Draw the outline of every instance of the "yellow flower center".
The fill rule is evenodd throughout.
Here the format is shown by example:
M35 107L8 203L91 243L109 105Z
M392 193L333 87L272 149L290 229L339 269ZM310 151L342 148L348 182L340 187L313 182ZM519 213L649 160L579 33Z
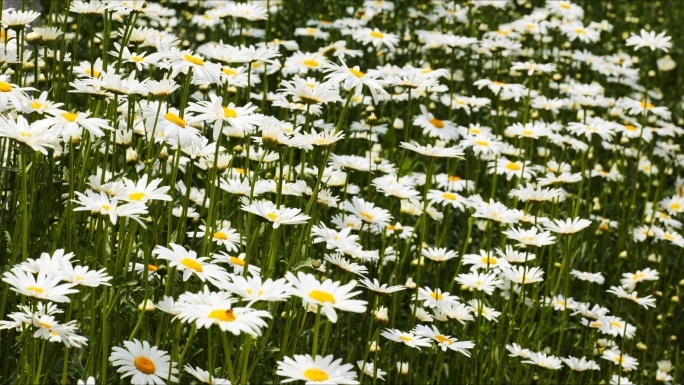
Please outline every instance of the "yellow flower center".
M20 134L22 138L30 138L34 135L32 133L21 131Z
M275 220L278 216L277 214L272 213L268 213L266 216L271 220Z
M134 201L140 201L143 197L144 199L145 193L143 192L134 192L136 193L131 193L129 196L129 200Z
M570 9L572 7L568 4L566 3L561 3L558 5L562 8L566 9Z
M667 233L665 233L664 232L663 237L668 240L672 241L676 238L672 235Z
M484 256L481 260L482 263L489 264L497 264L497 260L493 258L485 257Z
M314 290L309 293L309 297L317 301L322 303L329 302L333 304L335 304L335 299L333 295L327 292L318 290Z
M228 238L228 237L224 232L218 231L213 234L213 238L223 240L227 240Z
M646 275L642 273L637 273L639 274L634 274L632 278L635 281L639 280L639 279L644 277Z
M148 270L151 271L156 272L158 270L158 266L152 264L148 264Z
M654 108L655 106L653 104L645 102L642 102L640 103L641 107L648 109Z
M144 61L144 57L135 55L132 55L131 57L133 61L137 62L141 62Z
M231 322L235 321L236 317L235 316L232 309L227 310L221 309L217 309L219 310L215 310L211 311L207 317L210 318L218 320L220 322Z
M462 179L459 176L449 175L448 178L449 181L459 181Z
M671 210L679 211L681 209L681 205L677 203L673 203L669 206Z
M517 171L521 169L521 168L517 163L511 162L505 166L508 170Z
M359 78L363 78L361 77L365 76L365 73L359 70L357 70L353 68L349 68L349 71L354 75Z
M439 334L435 336L435 339L439 341L440 343L450 345L454 342L452 340L442 335L439 335Z
M155 373L156 368L155 367L154 362L148 358L143 356L140 356L135 359L134 363L136 368L141 372L149 375Z
M86 69L85 71L84 69L84 73L88 75L92 75L94 77L99 77L100 73L101 72L96 70L92 71L90 69Z
M183 57L183 59L193 64L200 66L204 66L204 60L203 60L199 58L188 54L184 54Z
M360 215L368 220L373 220L374 216L366 212L363 212L363 211L359 213Z
M377 38L384 38L384 34L380 32L376 31L372 31L370 34L370 36Z
M452 200L456 200L457 198L455 194L447 193L445 193L441 196L445 199Z
M303 61L303 64L308 67L318 67L319 65L319 64L316 60L308 59Z
M328 380L329 378L328 374L324 371L316 368L312 368L308 369L303 373L306 378L312 381L318 382L322 382Z
M625 129L631 131L636 131L637 129L637 127L633 125L629 125L629 124L624 126Z
M400 335L399 338L404 341L409 342L407 341L411 341L414 339L408 336L402 335Z
M442 120L436 118L432 118L431 120L430 118L430 123L437 128L441 129L444 128L444 124Z
M494 84L498 86L503 86L507 85L507 83L498 81L493 81L493 85Z
M488 147L489 145L490 144L486 141L478 140L477 139L476 144L481 146Z
M236 75L238 74L235 70L225 67L227 68L223 68L222 71L225 75Z
M184 119L175 114L171 112L165 114L165 118L170 122L175 124L183 128L187 127L186 126L186 123Z
M586 31L583 29L577 28L579 29L575 29L575 32L578 34L586 34Z
M523 130L522 133L523 135L528 136L532 135L533 133L533 131L531 130Z
M236 118L237 116L237 112L234 110L227 107L222 107L223 109L225 119L226 118Z
M444 298L443 295L442 295L438 293L434 292L429 294L430 296L431 297L436 300L440 300Z
M69 122L74 122L78 116L78 113L62 113L61 116Z
M243 174L245 173L244 169L240 168L235 168L234 171L238 173Z
M314 28L308 28L307 31L308 34L311 35L312 35L318 32L318 30Z
M245 261L236 257L231 257L229 258L230 262L231 262L236 265L243 266L244 268L245 264Z
M188 268L196 271L197 272L203 272L203 269L201 263L200 263L195 260L187 258L180 260L180 263Z
M49 329L53 326L51 324L40 321L39 320L39 324L43 327L47 329Z
M41 102L37 101L33 101L30 103L30 107L33 109L40 109L44 106L43 105ZM0 86L1 87L1 84ZM1 88L0 89L1 91Z

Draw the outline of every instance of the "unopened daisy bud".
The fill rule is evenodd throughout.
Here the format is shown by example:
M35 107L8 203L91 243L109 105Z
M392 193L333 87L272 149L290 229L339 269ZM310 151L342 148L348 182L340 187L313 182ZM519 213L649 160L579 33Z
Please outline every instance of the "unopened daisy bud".
M321 266L321 261L317 260L314 260L311 264L312 268L317 269Z
M375 320L381 323L385 323L389 322L388 314L388 310L385 306L381 306L380 308L374 311Z
M382 163L382 159L380 157L376 157L374 160L374 162L376 165L380 165Z
M399 118L395 118L394 122L393 123L393 128L397 130L402 130L404 127L404 122L403 120Z
M555 262L554 265L555 267L560 268L562 266L561 263L557 262Z
M601 210L601 206L599 201L599 197L595 197L593 200L594 203L592 209L594 211L599 211Z
M27 33L25 38L27 43L31 45L39 45L42 40L42 35L39 33L34 31L34 32Z
M158 156L158 157L160 160L164 160L168 159L169 156L167 147L165 145L161 150Z
M372 341L372 342L370 346L369 351L372 352L380 351L381 349L376 342L377 341Z
M655 294L656 296L661 297L662 297L663 294L662 291L656 291Z
M397 369L401 374L405 376L408 375L409 371L409 363L407 362L397 362L396 365L397 365Z
M606 346L607 342L607 340L605 339L599 339L596 341L596 345L602 348Z
M373 123L377 121L377 116L373 113L371 113L366 119L367 122L372 123Z
M398 222L394 225L393 230L396 235L400 235L403 233L404 229L400 222Z
M663 319L662 313L661 315L660 313L657 317L657 321L658 319L659 321Z
M131 163L135 163L138 161L139 157L137 151L133 148L127 148L126 151L126 162L130 164Z
M156 308L155 304L149 299L145 300L138 305L138 309L141 311L154 311ZM143 307L144 305L144 309Z
M637 346L636 344L637 349L645 351L648 349L647 345L643 344L645 343L639 342L638 341Z
M618 257L622 259L627 259L627 257L628 255L626 250L625 250L620 253L619 253Z
M684 279L683 279L679 281L679 285L682 286L684 286Z
M233 94L237 93L237 88L233 86L232 86L227 89L229 93Z
M237 152L241 152L244 151L244 147L240 145L236 145L233 149L233 151Z
M412 260L411 265L413 266L417 266L420 262L420 266L424 266L424 257L420 256L422 257L420 257L416 259Z
M553 80L557 81L561 79L562 79L562 75L558 73L556 73L552 76Z
M366 113L367 112L371 112L372 113L375 109L375 107L371 105L370 105L365 108Z
M200 92L200 93L204 94L208 94L210 92L211 88L211 86L209 85L200 85L198 88Z
M675 341L677 340L677 336L675 335L671 335L670 339L672 340L670 341Z
M547 157L549 154L549 149L548 149L544 147L538 147L537 150L538 155L541 157Z
M411 279L413 278L409 277L406 282L404 286L408 289L415 289L416 287L416 283Z

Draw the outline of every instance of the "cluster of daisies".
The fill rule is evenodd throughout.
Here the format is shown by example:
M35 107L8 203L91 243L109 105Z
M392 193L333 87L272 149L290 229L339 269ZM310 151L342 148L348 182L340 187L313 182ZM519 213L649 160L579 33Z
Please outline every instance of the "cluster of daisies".
M4 232L0 348L13 364L0 369L2 382L47 383L86 377L85 384L117 382L127 377L134 385L195 381L212 384L304 381L308 384L411 383L522 383L676 381L676 335L669 336L679 296L684 190L681 118L652 78L677 66L667 53L674 45L667 33L645 30L602 44L617 28L609 21L586 21L584 8L569 1L547 1L537 7L526 1L408 1L323 2L303 11L299 2L278 0L218 1L71 0L67 10L48 4L49 12L5 8L0 19L0 228Z

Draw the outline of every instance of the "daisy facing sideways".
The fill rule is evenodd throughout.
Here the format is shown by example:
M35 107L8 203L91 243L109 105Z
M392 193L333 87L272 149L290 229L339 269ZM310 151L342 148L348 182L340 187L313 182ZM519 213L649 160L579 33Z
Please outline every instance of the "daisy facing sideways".
M290 225L291 224L302 224L307 222L311 218L307 215L301 214L301 210L294 208L277 208L275 204L269 201L256 202L256 201L251 204L242 206L242 210L255 214L268 221L273 223L273 228L277 228L282 224Z
M356 281L352 281L347 284L342 286L340 282L334 282L328 278L322 282L317 279L314 275L301 272L296 276L292 272L287 272L286 277L287 281L293 286L293 294L301 298L305 307L310 311L317 311L319 305L321 308L321 314L324 314L331 322L335 323L338 317L335 309L358 313L362 313L366 311L367 301L350 299L354 296L360 293L360 291L351 292L356 286Z
M285 383L302 380L307 384L345 384L354 385L359 383L356 379L356 375L351 364L342 364L342 359L334 360L334 355L329 355L325 357L317 355L315 359L308 355L296 355L292 358L288 357L284 357L283 361L278 361L276 374L282 377L286 377L281 382Z

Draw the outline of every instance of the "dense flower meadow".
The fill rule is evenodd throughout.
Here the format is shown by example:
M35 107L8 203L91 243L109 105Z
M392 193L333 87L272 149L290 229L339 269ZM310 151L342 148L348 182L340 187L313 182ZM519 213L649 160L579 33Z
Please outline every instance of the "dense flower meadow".
M54 0L2 10L0 40L0 348L2 384L162 384L167 383L274 384L291 382L313 384L633 384L678 383L684 323L681 311L684 192L682 140L681 38L667 31L670 4L648 2L550 1L287 0L107 1Z

